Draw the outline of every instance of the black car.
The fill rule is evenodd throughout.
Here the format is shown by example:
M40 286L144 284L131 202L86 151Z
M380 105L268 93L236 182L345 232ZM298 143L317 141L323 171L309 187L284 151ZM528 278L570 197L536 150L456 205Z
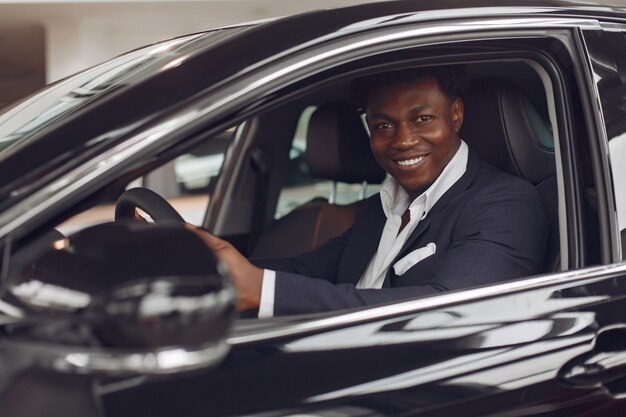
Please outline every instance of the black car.
M224 415L407 416L626 416L626 247L626 4L622 1L469 1L386 2L318 12L188 35L133 51L49 86L0 115L0 235L1 263L0 416L201 416ZM350 105L349 85L356 77L400 68L463 65L469 77L462 135L472 149L498 168L531 181L539 193L549 221L549 241L544 274L428 297L338 312L262 319L234 316L234 292L225 272L158 194L173 204L187 220L228 240L247 256L290 255L315 247L349 227L360 200L378 190L368 174L343 184L333 168L320 174L319 160L346 163L362 152L352 134L362 120ZM191 193L174 171L212 154L201 188ZM157 223L136 222L136 207Z

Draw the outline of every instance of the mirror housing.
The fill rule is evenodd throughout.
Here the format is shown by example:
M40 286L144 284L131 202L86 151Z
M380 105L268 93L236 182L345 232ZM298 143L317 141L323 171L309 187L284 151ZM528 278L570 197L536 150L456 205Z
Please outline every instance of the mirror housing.
M215 365L225 357L229 349L226 339L235 315L235 291L211 252L197 235L180 225L128 222L102 224L85 229L68 238L58 239L29 265L11 274L5 300L24 310L23 319L4 325L12 345L35 355L38 363L56 370L86 374L165 374Z

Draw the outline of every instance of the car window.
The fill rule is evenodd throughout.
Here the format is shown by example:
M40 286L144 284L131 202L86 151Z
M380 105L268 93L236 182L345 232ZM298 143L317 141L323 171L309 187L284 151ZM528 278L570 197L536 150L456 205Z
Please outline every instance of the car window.
M174 68L193 51L216 44L247 29L243 27L217 30L170 40L133 51L56 83L0 114L0 152L3 162L0 166L0 187L3 203L20 198L20 194L14 191L34 187L41 178L49 175L62 164L66 166L77 161L79 156L88 153L87 148L99 153L122 136L148 120L152 110L175 104L185 94L179 86L172 86L174 92L169 94L162 90L158 93L143 81L150 80L168 68ZM119 108L110 111L109 117L96 116L90 121L85 120L99 113L102 105L116 107L116 101L125 102L125 94L137 88L145 88L155 94L154 100L146 100L140 105L131 105L126 111Z
M106 92L123 84L125 79L134 73L183 47L201 36L198 34L167 41L131 52L66 79L52 85L40 93L8 110L0 116L0 152L18 145L20 141L44 126L85 105Z

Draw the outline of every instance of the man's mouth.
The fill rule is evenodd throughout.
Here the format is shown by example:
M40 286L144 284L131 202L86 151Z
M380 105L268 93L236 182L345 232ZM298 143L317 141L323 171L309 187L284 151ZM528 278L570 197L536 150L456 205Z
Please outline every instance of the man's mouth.
M395 162L400 165L406 167L414 166L420 163L426 156L426 155L418 157L404 160L396 160Z

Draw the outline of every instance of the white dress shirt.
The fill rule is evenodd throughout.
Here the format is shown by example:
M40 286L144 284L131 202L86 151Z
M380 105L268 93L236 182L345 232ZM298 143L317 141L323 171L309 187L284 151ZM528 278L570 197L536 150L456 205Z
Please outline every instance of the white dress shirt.
M378 249L355 287L362 289L367 288L381 289L389 267L421 220L425 218L430 210L446 191L463 176L467 168L468 148L465 142L461 140L461 145L454 156L431 186L414 200L410 202L410 196L394 178L388 177L383 183L380 193L381 201L384 213L387 218L379 243ZM269 270L264 270L260 305L258 317L273 317L275 292L275 271ZM407 225L399 232L403 214L408 209L410 213L410 219Z

